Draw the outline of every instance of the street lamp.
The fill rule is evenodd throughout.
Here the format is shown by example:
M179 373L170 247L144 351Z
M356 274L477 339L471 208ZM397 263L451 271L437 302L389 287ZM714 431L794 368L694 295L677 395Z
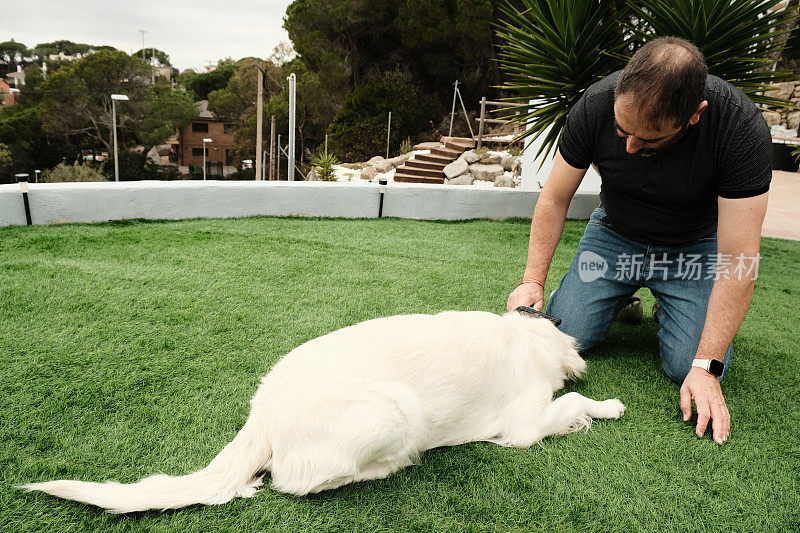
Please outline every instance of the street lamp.
M204 138L203 141L203 179L206 180L206 143L208 143L213 142L211 138Z
M116 120L115 102L119 100L120 101L128 101L129 99L127 95L121 94L111 94L112 104L112 117L113 131L114 153L114 157L115 179L118 183L119 179L118 160L117 135Z

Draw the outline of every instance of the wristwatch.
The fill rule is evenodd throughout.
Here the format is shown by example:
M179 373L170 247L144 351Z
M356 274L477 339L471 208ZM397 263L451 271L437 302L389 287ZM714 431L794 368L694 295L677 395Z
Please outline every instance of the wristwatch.
M724 368L724 364L716 359L701 359L697 358L693 360L692 366L701 368L718 377L722 375Z

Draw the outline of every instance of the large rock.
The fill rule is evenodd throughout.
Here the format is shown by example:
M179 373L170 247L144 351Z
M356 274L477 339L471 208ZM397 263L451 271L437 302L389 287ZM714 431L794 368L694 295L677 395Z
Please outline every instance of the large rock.
M468 173L456 177L449 180L447 184L454 185L472 185L475 179Z
M423 142L413 146L413 150L430 150L434 148L439 148L444 145L440 142Z
M306 178L309 181L317 181L318 179L315 168L312 168L307 175Z
M406 153L387 160L391 164L393 168L400 166L406 162L413 155L410 153Z
M477 163L469 166L469 172L476 180L493 181L498 176L503 174L504 170L502 166L498 164L481 164Z
M376 162L374 166L378 173L384 173L388 172L394 168L390 160L382 159Z
M370 180L374 179L377 175L377 171L374 166L368 165L361 170L361 179Z
M779 125L781 124L782 120L780 113L771 111L763 111L762 114L767 123L768 126Z
M786 99L790 98L795 90L796 82L780 82L773 84L773 89L767 92L767 95L770 97Z
M518 159L514 156L509 155L509 156L502 157L500 163L506 171L511 171L513 167L513 165L516 161Z
M787 114L787 123L788 129L793 130L797 130L800 125L800 111L792 111Z
M375 156L367 161L367 164L374 165L378 163L379 162L384 160L384 157L380 156Z
M475 150L468 150L463 153L461 157L463 157L465 161L469 164L472 164L477 162L480 160L480 156L473 151Z
M469 166L462 156L457 159L443 168L445 176L449 179L468 173L469 169Z
M494 181L494 187L515 187L515 182L513 176L509 172L505 172L505 173L501 175L496 177Z
M488 165L493 164L498 164L501 162L502 156L499 154L491 152L488 152L482 156L480 160L480 163Z

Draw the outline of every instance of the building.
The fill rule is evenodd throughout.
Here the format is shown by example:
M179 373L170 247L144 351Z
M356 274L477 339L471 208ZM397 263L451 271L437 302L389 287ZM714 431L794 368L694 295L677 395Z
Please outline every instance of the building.
M9 84L13 84L14 88L18 88L25 85L25 73L22 68L23 65L17 64L16 71L12 72L6 74L5 79Z
M4 79L0 78L0 106L8 106L16 104L16 95L20 92L16 89L11 87L8 82Z
M188 174L191 166L196 166L202 168L203 162L204 138L211 138L211 142L205 143L206 159L206 171L208 176L223 176L236 172L232 126L217 118L207 108L208 102L204 100L198 103L201 111L197 119L178 133L177 138L177 144L172 144L172 149L176 154L181 173Z

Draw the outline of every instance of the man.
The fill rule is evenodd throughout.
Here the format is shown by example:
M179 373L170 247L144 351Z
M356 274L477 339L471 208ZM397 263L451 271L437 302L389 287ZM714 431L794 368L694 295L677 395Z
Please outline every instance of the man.
M614 318L640 287L648 287L657 299L661 361L668 376L681 385L680 406L685 422L691 418L693 400L698 414L696 432L701 437L713 420L713 439L720 445L728 439L731 419L719 384L731 361L732 341L746 313L754 287L761 233L771 177L771 139L769 129L756 106L738 89L708 73L703 56L695 46L681 39L670 37L654 40L637 51L624 69L590 86L568 115L551 172L537 202L532 222L527 265L522 282L508 298L509 310L524 304L542 310L544 285L554 251L562 233L568 205L590 164L594 164L602 177L601 205L592 215L567 274L549 300L547 313L563 319L559 329L575 337L585 351L601 342Z

